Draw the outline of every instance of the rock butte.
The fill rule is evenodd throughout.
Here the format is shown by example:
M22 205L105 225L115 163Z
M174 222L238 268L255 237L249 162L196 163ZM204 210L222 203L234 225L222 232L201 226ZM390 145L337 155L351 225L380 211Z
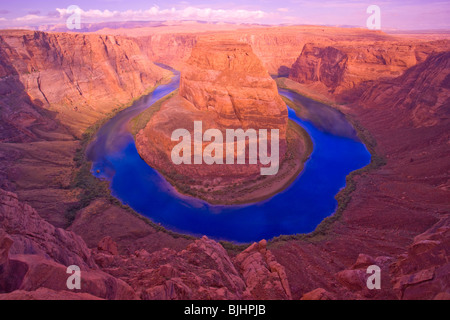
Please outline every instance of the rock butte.
M305 73L302 79L284 81L292 88L317 99L352 103L339 106L345 114L359 123L376 141L375 151L386 159L386 165L355 178L355 190L340 218L321 230L311 241L287 237L283 241L253 244L247 249L225 250L221 244L209 239L192 240L165 233L135 215L103 198L93 200L88 206L78 211L69 231L57 227L67 226L65 215L68 208L80 202L77 189L72 189L70 177L75 167L73 158L80 145L71 132L80 132L117 106L106 103L93 116L84 117L83 113L67 112L84 101L75 84L84 79L83 95L95 97L85 108L89 109L111 99L125 102L145 91L142 85L128 86L117 80L127 76L124 65L130 57L119 45L126 43L142 63L163 62L179 67L188 59L194 45L205 33L188 33L185 24L177 29L173 27L148 28L144 36L141 29L102 30L134 37L115 36L116 42L97 35L50 33L23 31L1 31L0 62L0 187L15 193L0 190L0 270L0 299L91 299L95 298L188 299L240 298L257 299L449 299L449 245L448 129L450 43L443 34L396 36L359 29L313 26L258 28L208 33L217 39L230 38L248 43L270 73L288 76L295 61L300 59L299 68ZM75 260L89 273L88 283L93 284L83 293L74 293L60 287L61 280L66 281L64 256ZM348 59L341 75L322 73L313 63L333 56L323 52L329 46L346 54ZM382 291L370 292L364 288L361 277L366 266L375 262L382 270ZM96 53L97 60L89 59L91 41L105 43L109 53L116 52L116 60L109 55ZM149 86L163 78L163 74L145 72L142 77ZM55 89L60 92L68 91L68 105L57 104ZM61 62L72 77L66 81L50 81L62 77ZM132 73L138 81L141 70L132 64ZM196 30L208 31L211 25L204 24ZM104 86L104 81L112 81L114 90ZM32 71L35 65L46 66L45 70ZM73 55L76 46L84 55ZM317 55L308 53L315 47L319 48ZM311 43L301 58L306 43ZM42 92L51 104L44 103Z
M148 164L162 173L183 193L198 196L212 203L220 204L253 202L274 194L281 189L298 174L305 148L303 139L288 124L287 107L279 95L276 84L248 44L234 41L207 41L197 43L181 74L179 94L163 104L160 110L153 115L147 126L136 135L136 143L139 153ZM237 165L226 165L225 154L223 164L195 164L189 165L183 164L175 165L171 160L171 151L178 142L171 140L172 132L181 128L193 133L194 122L203 122L203 130L218 129L226 136L226 129L266 129L269 133L271 129L279 129L280 174L260 179L261 175L261 164ZM295 159L286 159L288 135L293 138L289 140L296 152ZM255 190L253 196L245 195L240 190L251 187ZM294 162L295 170L288 170L288 166ZM203 149L210 143L204 142ZM271 187L266 187L269 180ZM248 145L246 155L248 160Z

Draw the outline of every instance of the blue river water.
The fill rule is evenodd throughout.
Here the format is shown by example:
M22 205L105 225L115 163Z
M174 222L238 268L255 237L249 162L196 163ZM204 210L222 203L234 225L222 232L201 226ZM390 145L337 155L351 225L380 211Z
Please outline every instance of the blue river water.
M87 151L88 160L92 161L92 173L97 177L109 181L112 194L124 204L128 205L137 212L170 230L181 233L199 236L204 235L217 240L225 240L241 243L270 239L277 236L312 232L323 219L333 214L338 206L334 196L345 186L347 174L370 163L371 156L365 146L357 139L355 131L342 114L327 106L288 91L280 89L280 93L303 105L306 112L302 112L302 118L298 117L293 110L289 108L289 117L305 129L313 140L314 149L302 172L288 188L265 201L253 204L240 206L219 206L207 204L203 201L177 194L159 173L142 160L137 151L133 137L126 126L130 120L161 98L178 88L180 75L176 75L170 84L160 86L151 94L141 99L102 126Z

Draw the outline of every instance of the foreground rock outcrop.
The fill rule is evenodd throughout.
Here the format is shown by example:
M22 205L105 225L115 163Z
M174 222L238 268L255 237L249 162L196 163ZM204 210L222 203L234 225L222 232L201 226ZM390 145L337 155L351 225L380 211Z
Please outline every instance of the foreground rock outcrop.
M263 242L255 244L232 259L222 245L206 237L196 240L183 249L175 250L166 248L150 253L144 249L119 254L117 244L108 236L101 239L96 247L89 249L82 238L72 232L54 227L37 215L36 211L29 206L18 201L17 195L0 189L0 299L153 299L285 299L290 298L289 284L283 267L275 259ZM67 267L75 264L81 268L81 290L69 290L65 284L68 278Z
M278 263L272 253L267 248L267 242L263 240L258 243L254 243L245 250L237 255L235 258L236 263L242 272L244 278L247 285L246 294L250 296L258 297L259 299L282 300L292 299L292 297L286 273L284 267Z
M45 297L52 298L87 299L98 297L104 299L135 299L136 295L131 287L121 280L116 279L100 270L96 264L90 250L81 238L73 233L54 227L37 215L36 211L29 206L18 201L15 194L0 189L0 299L39 299ZM78 266L82 271L81 289L75 293L67 288L66 282L68 278L67 267L73 265Z

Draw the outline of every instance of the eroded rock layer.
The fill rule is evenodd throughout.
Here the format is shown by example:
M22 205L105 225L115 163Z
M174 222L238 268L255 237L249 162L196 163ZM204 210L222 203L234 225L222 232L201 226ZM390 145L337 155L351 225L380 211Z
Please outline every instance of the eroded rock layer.
M0 92L2 96L0 100L2 125L0 127L0 139L9 141L32 140L40 137L35 128L50 132L57 127L55 119L70 128L73 133L80 135L89 126L113 110L140 96L166 76L168 72L152 63L133 40L121 37L93 35L20 31L1 31L0 36Z
M400 76L403 72L426 59L431 54L444 51L450 44L446 41L437 41L425 43L419 42L415 43L391 40L387 42L379 42L359 41L355 43L348 41L336 42L327 40L320 42L307 43L303 46L300 54L290 71L289 78L302 84L315 85L314 90L332 94L336 98L347 101L352 95L354 89L364 82L384 78L394 78Z
M74 156L80 145L78 140L88 127L147 92L170 73L152 63L133 40L122 37L80 34L35 32L20 30L1 30L0 35L0 187L18 193L21 198L31 203L38 212L57 226L67 225L65 214L69 208L77 203L77 193L70 186L74 170Z
M298 172L301 164L301 155L306 151L302 139L292 130L288 134L288 124L287 107L279 95L275 82L247 44L234 41L210 41L197 44L186 67L182 72L179 94L163 104L161 108L150 120L145 129L138 133L136 138L138 151L147 163L161 172L183 192L192 194L198 191L210 195L207 199L213 202L228 202L218 193L215 199L209 191L218 191L223 193L232 186L243 185L249 181L254 181L261 177L261 163L250 164L248 142L246 149L246 164L226 164L226 149L224 144L223 151L223 164L194 164L193 156L190 164L175 165L171 158L171 150L179 143L170 139L174 131L181 128L190 131L193 140L194 121L202 121L203 132L208 129L219 129L226 141L226 129L254 129L258 134L260 129L265 129L270 133L273 128L279 131L279 148L280 174L274 188L279 188ZM290 172L283 166L286 157L288 140L296 144L293 159L296 163ZM263 193L256 193L249 198L258 199L265 198ZM266 142L259 137L257 143L267 143L270 153L271 147L270 140ZM274 193L273 189L267 188L265 192ZM205 141L202 151L210 143ZM242 150L236 150L236 157ZM181 188L179 182L187 186ZM237 200L230 195L230 199Z
M18 201L17 195L0 189L0 299L122 299L189 299L291 299L289 285L285 271L266 247L265 241L256 244L232 259L222 245L206 237L193 241L189 245L177 250L166 248L152 252L142 249L131 252L124 250L118 251L116 242L109 236L102 238L96 247L89 249L83 239L73 232L54 227L39 216L33 208ZM68 278L67 266L76 265L81 268L81 289L68 290L66 283Z
M248 44L233 41L228 42L206 42L198 43L182 73L180 87L180 95L190 102L198 109L202 111L206 110L211 112L221 127L231 128L280 129L280 138L285 139L287 120L287 109L278 93L276 85L267 72Z

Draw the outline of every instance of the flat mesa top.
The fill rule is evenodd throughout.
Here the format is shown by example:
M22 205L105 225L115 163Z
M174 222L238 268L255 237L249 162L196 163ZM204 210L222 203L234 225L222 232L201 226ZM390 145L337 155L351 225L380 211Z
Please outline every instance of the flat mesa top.
M202 38L197 42L196 46L199 47L205 47L216 50L236 49L237 48L251 48L251 47L248 43L230 39L228 40L217 40L213 38L207 39L209 38Z

